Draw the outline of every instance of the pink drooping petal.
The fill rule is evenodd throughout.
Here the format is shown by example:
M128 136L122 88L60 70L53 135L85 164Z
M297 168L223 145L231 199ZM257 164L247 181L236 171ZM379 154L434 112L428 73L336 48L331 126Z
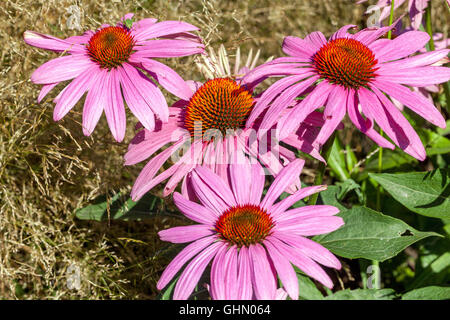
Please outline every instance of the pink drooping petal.
M271 103L271 107L266 113L260 127L264 129L266 128L270 128L276 123L280 116L280 113L296 99L299 96L319 79L319 76L314 76L315 73L311 71L303 75L306 76L313 76L294 85L284 91Z
M194 258L192 260L184 270L181 275L175 287L173 297L174 300L183 300L187 299L194 289L198 282L206 267L217 252L220 247L226 245L222 242L215 242L201 252Z
M137 46L136 48L138 49L133 55L134 58L159 58L180 57L187 56L204 52L203 45L194 42L182 40L173 40L165 39L163 40L151 40L143 42L141 47Z
M290 246L286 245L275 237L271 237L272 242L276 244L277 248L281 251L284 256L289 257L289 260L307 275L315 279L327 287L331 289L333 286L333 282L323 269L317 263L307 256Z
M198 204L187 199L183 196L176 192L173 198L176 205L179 210L187 217L192 220L197 222L211 225L215 223L215 222L218 217L216 213L205 207Z
M437 126L444 128L446 127L445 119L433 104L426 98L422 95L416 92L411 91L410 89L402 85L380 79L376 79L373 83L377 88L386 93L403 104L422 117Z
M116 141L121 142L125 136L126 126L126 117L124 104L122 95L120 87L120 82L117 70L113 68L108 72L109 78L108 84L109 90L108 99L104 109L107 121L111 132Z
M239 249L238 264L238 276L237 283L239 288L237 299L242 300L251 300L253 292L252 283L252 278L251 271L252 273L251 264L249 253L247 247L244 246Z
M299 103L288 113L279 121L277 125L277 129L279 133L279 137L281 140L287 137L291 133L295 131L299 126L302 121L312 112L316 109L320 108L324 104L327 99L329 94L333 88L327 81L323 81L317 85L313 91L303 100Z
M96 65L92 65L70 83L66 88L63 93L58 100L54 109L53 116L54 121L58 121L63 118L80 99L86 91L90 89L93 84L94 77L92 76L96 73L101 71Z
M358 104L357 99L355 102L355 96L353 92L350 92L348 96L347 108L347 112L350 119L357 128L380 146L384 148L394 149L395 147L394 145L384 138L377 132L373 129L373 122L369 119L364 119L361 115L358 109Z
M233 162L229 167L230 182L233 193L235 196L237 204L242 205L251 203L251 186L253 182L252 179L252 169L250 164L246 161L242 161L242 163Z
M144 105L146 104L163 122L168 122L169 113L168 106L165 98L160 89L146 76L143 73L127 63L123 63L123 69L127 75L130 82L129 84L134 85L134 87L139 94L136 98ZM136 115L139 120L142 121L140 118L147 119L144 115L147 110L143 105L142 107L137 109L136 112L139 112L139 117Z
M382 71L385 69L389 70L390 69L400 70L401 69L406 69L425 66L431 65L447 57L450 52L450 49L441 49L443 50L438 50L424 53L407 58L391 62L380 64L380 70Z
M330 41L333 40L341 38L346 38L351 36L352 35L348 33L348 30L353 29L354 29L358 26L354 25L346 25L342 27L337 31L330 37Z
M293 181L299 176L302 169L304 165L305 161L301 159L298 159L288 164L285 168L284 167L281 171L270 187L260 205L263 209L270 210L273 204L278 198Z
M320 147L323 145L337 128L346 114L346 109L345 105L348 99L348 90L340 86L335 86L333 90L330 94L323 114L325 121L316 139L315 138L315 143Z
M379 109L376 119L377 123L383 130L403 151L422 161L426 159L426 151L417 133L405 118L397 107L393 105L391 101L382 93L375 87L372 89L382 104Z
M226 289L228 282L225 275L226 264L226 260L225 258L227 250L227 246L222 246L217 252L211 265L210 282L211 280L210 291L209 289L212 300L226 300Z
M139 120L142 125L148 130L153 131L155 127L155 118L154 114L152 110L147 104L143 98L137 90L135 86L125 71L124 67L117 67L117 73L123 90L123 95L128 106L132 112Z
M200 29L188 23L180 21L162 21L158 23L147 23L143 26L141 25L139 29L134 34L135 38L138 42L143 41L149 39L161 37L173 34L178 33L193 31L199 30Z
M109 93L107 89L107 77L108 69L103 69L95 74L93 81L94 84L88 92L86 98L83 110L82 119L82 128L84 135L88 136L92 133L96 126L102 114L107 102L107 96Z
M174 70L163 64L157 61L150 59L141 59L141 63L144 69L149 72L151 76L155 78L159 84L165 88L168 91L181 99L185 100L189 100L192 95L192 91L187 84Z
M267 107L274 98L281 93L287 88L299 81L303 80L308 73L301 75L297 75L289 76L277 81L273 84L266 90L264 91L252 110L250 115L246 123L246 127L251 127L254 122L257 118Z
M208 225L201 224L197 225L193 225L174 227L169 229L163 230L158 233L159 236L162 241L166 241L174 243L183 243L195 241L201 238L215 234L213 228Z
M84 72L90 68L96 65L90 59L83 55L70 55L66 56L60 57L51 60L45 63L35 70L31 76L31 82L38 84L51 84L72 79L77 77Z
M163 196L166 197L173 193L173 192L183 178L197 166L197 162L192 162L194 163L184 164L183 163L179 165L175 173L171 176L163 190Z
M264 190L265 176L263 169L259 163L254 163L256 164L252 164L251 168L252 172L252 179L250 189L250 200L252 204L257 204L260 202L263 191Z
M381 48L375 50L375 56L378 60L379 63L389 61L396 60L410 55L414 53L423 48L430 38L426 32L418 31L410 31L406 32L387 43Z
M404 69L389 69L385 68L381 70L378 70L378 75L377 79L380 80L403 84L411 86L419 87L423 87L440 83L447 82L450 78L450 68L446 67L432 66L427 66L423 67L419 67Z
M320 47L310 42L300 38L292 36L286 36L283 41L282 48L283 52L290 56L299 57L309 59L320 49Z
M170 263L165 269L160 278L157 284L158 290L162 290L186 263L199 252L214 242L218 238L215 236L211 236L209 237L203 238L192 243L185 247Z
M305 40L308 41L314 45L315 47L320 49L322 46L326 45L327 41L324 35L319 31L316 31L309 34L305 37Z
M58 52L65 52L63 51L81 53L86 51L85 47L80 45L75 42L70 41L71 39L67 39L63 40L58 38L33 31L28 30L24 32L24 41L29 45L43 49Z
M291 209L283 212L277 216L276 215L275 221L287 221L293 219L297 220L303 218L315 217L322 216L324 217L329 216L333 216L339 213L339 209L333 206L325 205L314 205L312 206L304 206L296 208ZM310 186L306 188L311 188Z
M305 255L309 257L319 263L325 266L337 269L341 269L341 264L339 260L327 249L318 243L307 238L300 236L289 234L277 234L273 236L283 241L292 247L298 250Z
M318 216L316 217L300 217L283 221L278 222L274 229L278 232L284 233L283 232L305 236L310 236L323 234L333 232L345 224L342 218L337 216Z
M43 86L41 90L37 99L37 102L40 103L45 96L59 83L52 83L54 84L49 84L43 85Z
M266 251L260 244L256 244L249 247L249 255L251 260L252 270L253 270L252 275L253 288L256 299L261 300L272 300L275 298L277 285L276 280L276 276L269 261Z
M291 264L287 258L279 251L276 245L272 244L271 237L267 237L266 241L264 241L265 246L271 259L284 288L293 300L297 300L299 294L298 279L296 274Z
M168 143L173 142L179 140L180 136L176 134L172 131L167 132L165 131L153 132L151 134L152 139L135 144L130 144L128 152L125 154L124 159L125 160L124 165L133 165L142 161L146 159L152 155L162 147ZM175 126L172 130L176 130Z
M326 190L327 187L323 185L316 186L311 186L303 188L272 206L271 211L271 217L277 221L279 217L283 216L284 212L294 204L304 198L321 191Z
M214 172L200 166L194 170L193 175L194 184L203 189L209 188L209 193L214 194L216 198L222 200L220 201L229 206L233 206L237 205L235 198L229 187L225 182L225 181L218 176Z
M365 45L367 46L369 45L380 37L387 33L390 30L395 27L397 21L390 26L378 28L377 29L369 28L364 29L355 34L352 38L361 42Z
M161 167L167 160L183 143L185 139L180 139L180 140L157 155L150 160L144 167L141 171L134 184L131 192L131 196L134 202L135 201L142 197L144 194L150 190L149 185L151 185L153 179L155 175Z
M238 251L236 246L231 246L227 251L224 258L224 263L222 267L224 268L224 276L222 281L225 285L225 294L224 298L228 300L235 300L239 293L240 288L238 286Z
M266 78L270 76L295 75L300 75L311 72L311 68L307 68L307 64L303 63L284 63L274 64L268 63L259 66L252 70L242 78L242 83L250 83L259 82Z

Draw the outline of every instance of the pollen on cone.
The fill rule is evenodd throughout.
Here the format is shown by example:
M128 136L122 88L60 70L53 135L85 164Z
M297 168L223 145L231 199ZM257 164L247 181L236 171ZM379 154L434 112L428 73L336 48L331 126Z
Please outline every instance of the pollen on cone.
M198 132L203 136L208 129L217 129L225 136L227 129L237 129L243 127L254 105L254 100L251 93L242 86L230 79L226 78L217 78L208 81L195 92L186 108L185 119L184 121L186 129L188 129L192 136Z
M373 67L378 63L372 51L359 41L353 39L339 38L329 42L320 49L313 57L313 64L320 75L332 83L356 89L362 86L365 86L376 76L375 71L378 69Z
M216 230L224 240L236 245L241 246L243 245L248 246L248 245L262 242L269 234L274 224L271 218L266 211L255 205L243 205L230 208L230 209L223 213L216 223Z
M103 68L110 69L121 65L122 63L127 61L133 51L134 41L133 37L128 30L118 26L111 26L99 30L90 38L87 48L91 59L99 64Z

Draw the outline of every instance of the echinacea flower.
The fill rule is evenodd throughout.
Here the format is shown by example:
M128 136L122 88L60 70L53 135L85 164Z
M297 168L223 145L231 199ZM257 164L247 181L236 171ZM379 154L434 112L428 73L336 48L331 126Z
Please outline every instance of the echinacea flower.
M298 158L285 167L275 179L263 198L264 175L259 164L251 164L247 161L229 165L229 178L224 180L205 167L197 167L192 173L192 186L199 203L190 201L178 193L174 193L174 201L179 210L188 218L198 223L193 225L176 227L161 231L159 235L162 240L174 243L190 243L167 266L157 284L157 289L162 290L186 264L175 286L173 295L173 299L187 299L197 284L205 269L212 260L209 291L213 299L236 299L240 300L259 299L275 299L278 285L278 278L291 299L298 299L298 279L292 265L296 266L306 274L329 288L333 288L333 282L319 264L332 268L341 269L341 263L329 250L306 237L331 232L341 227L344 223L341 217L335 216L339 211L336 207L325 205L305 206L293 209L288 209L301 199L326 189L326 186L312 186L303 188L283 200L276 202L284 190L299 176L305 161Z
M408 0L408 9L411 25L414 30L418 30L422 22L422 20L426 7L427 9L428 3L432 0ZM380 7L381 12L378 21L381 27L381 22L385 19L390 16L391 6L391 0L378 0L376 6ZM394 10L398 9L403 3L406 3L406 0L395 0L394 5ZM360 0L356 3L358 4L366 2L368 0Z
M211 79L203 84L190 81L188 82L192 89L188 98L177 101L169 110L170 115L167 123L157 122L155 131L141 130L130 143L128 151L125 155L125 165L133 165L146 159L152 157L144 167L136 180L131 193L132 199L137 200L156 185L169 178L163 192L164 197L171 194L182 179L183 194L187 193L186 175L197 166L204 164L220 176L226 176L231 153L239 149L261 162L272 175L276 176L283 166L296 158L295 153L275 141L269 126L263 138L256 140L256 131L261 129L258 120L246 129L244 125L252 111L254 105L258 98L251 91L258 84L243 81L234 74L230 77L230 66L221 48L218 59L213 59L208 64L208 69L213 68L212 74L219 77ZM322 161L320 153L310 145L323 122L321 113L311 113L295 133L289 135L282 141ZM158 171L169 158L174 163L157 176ZM244 73L249 69L236 67L237 73ZM294 192L298 186L298 181L287 192ZM155 153L167 144L171 144L158 154Z
M282 139L295 130L311 112L325 105L323 114L325 123L315 141L316 148L321 147L342 120L346 113L355 126L382 147L393 149L394 145L375 131L374 126L375 121L393 142L407 153L420 160L425 160L426 153L419 136L398 109L392 103L389 96L395 99L425 119L444 129L446 125L444 118L433 104L421 94L411 91L409 87L424 87L448 81L450 77L450 68L432 65L448 55L449 50L444 49L411 56L426 45L430 37L426 32L414 31L406 32L392 40L381 38L391 27L384 27L377 29L365 29L353 34L347 32L354 25L347 25L340 29L327 40L321 32L313 32L304 39L289 36L284 39L283 51L290 56L279 58L258 67L244 77L244 81L253 81L270 76L286 76L269 87L256 104L253 112L248 121L248 126L263 110L267 110L261 125L266 127L274 124L275 115L286 109L286 102L290 102L308 89L310 93L293 107L277 123L279 138Z
M155 19L147 18L134 23L130 28L123 22L132 19L133 14L128 14L115 26L103 25L96 31L89 30L81 36L75 36L63 39L30 31L24 32L24 39L27 44L51 51L68 54L46 62L33 72L31 82L44 85L38 97L38 103L59 83L72 80L54 100L56 104L53 115L54 120L58 121L64 117L87 91L82 118L83 133L88 136L92 133L104 110L109 127L115 139L120 142L124 137L126 126L124 99L132 112L147 130L153 130L155 126L155 116L167 123L169 115L167 103L162 93L155 83L145 75L144 71L154 78L168 91L178 96L187 98L190 93L189 87L175 71L152 58L181 57L203 52L203 46L198 38L189 31L199 30L194 25L179 21L164 21L157 23Z

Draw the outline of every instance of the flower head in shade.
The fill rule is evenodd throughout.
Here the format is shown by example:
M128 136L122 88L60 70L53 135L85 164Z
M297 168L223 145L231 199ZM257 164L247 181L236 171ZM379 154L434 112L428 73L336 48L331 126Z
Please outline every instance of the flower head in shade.
M240 150L262 163L270 174L276 176L283 166L296 158L295 153L277 142L269 127L264 136L257 139L256 132L261 129L258 118L248 129L244 127L259 97L254 95L253 89L259 82L247 82L240 79L250 68L236 66L237 73L231 73L224 49L220 49L218 58L212 58L204 68L214 77L203 84L191 81L187 82L191 88L189 99L179 100L169 108L169 119L167 123L157 122L154 132L144 129L139 131L130 144L125 157L125 165L133 165L151 157L137 178L131 193L133 199L138 199L155 186L163 181L169 179L163 192L164 196L171 194L182 179L183 194L187 193L187 174L199 165L205 165L222 177L226 177L231 153ZM311 113L297 131L287 136L282 142L309 154L318 159L324 161L318 151L311 144L320 127L324 123L320 113ZM173 164L157 176L158 171L169 159ZM298 180L288 191L293 193L299 185ZM170 145L158 154L156 152L166 145Z
M184 215L199 224L177 227L158 232L161 239L174 243L191 243L183 249L165 269L157 285L157 289L163 289L180 270L186 264L174 288L174 299L187 299L192 292L208 264L212 261L209 291L213 299L276 299L278 276L284 289L292 299L298 299L298 281L293 265L330 289L334 284L319 264L340 270L341 265L338 259L330 252L319 244L305 237L332 232L344 224L343 219L334 215L340 212L336 207L324 205L306 206L293 209L289 209L296 201L327 188L323 186L305 187L284 199L276 202L284 190L299 176L305 160L297 159L285 167L275 179L264 196L262 197L265 179L260 165L245 161L229 166L229 178L224 180L205 167L198 167L192 173L192 186L199 203L190 201L178 193L174 193L175 204Z
M87 91L82 117L83 133L88 136L92 133L103 111L104 111L111 131L115 139L120 142L124 137L126 126L124 99L132 112L146 129L153 130L155 126L155 115L164 122L168 121L169 113L166 101L162 93L155 83L144 74L144 70L167 90L181 98L187 98L190 93L189 88L177 73L165 65L152 58L181 57L203 52L203 46L198 38L189 32L199 28L181 21L164 21L157 23L155 19L144 19L127 26L123 21L130 21L132 14L128 14L115 26L103 25L96 31L87 31L83 35L61 39L31 31L24 32L24 39L27 44L40 48L68 54L49 61L40 66L31 76L32 82L43 85L38 101L42 100L48 92L61 82L72 80L56 97L53 117L56 122L64 117Z
M283 50L289 57L278 58L253 70L242 79L246 81L253 81L270 76L287 76L276 82L261 96L248 120L249 125L262 111L266 111L261 125L265 127L273 125L275 116L286 109L286 102L291 102L296 97L310 91L306 98L296 103L277 123L279 138L282 139L295 130L311 112L325 105L323 115L325 122L315 141L316 148L323 145L347 113L355 126L382 147L393 149L394 145L375 131L374 126L375 121L393 142L407 153L422 161L427 155L417 134L409 123L388 97L394 98L425 119L438 126L445 128L445 119L431 102L422 95L410 90L410 87L424 87L448 81L450 77L450 68L432 65L448 55L449 50L444 49L411 56L426 45L429 39L428 33L417 31L409 31L391 40L381 37L392 27L384 27L377 29L365 29L353 34L347 31L356 26L348 25L341 28L327 40L321 32L313 32L304 39L290 36L284 39Z
M431 0L395 0L394 5L394 10L396 10L402 5L407 2L408 4L408 9L411 25L414 30L418 30L422 22L423 16L428 5ZM380 8L381 12L377 22L381 24L381 22L390 16L391 6L391 0L377 0L379 1L375 4ZM357 2L358 4L363 3L368 1L366 0L360 0ZM366 13L369 13L373 11L369 9L370 11Z

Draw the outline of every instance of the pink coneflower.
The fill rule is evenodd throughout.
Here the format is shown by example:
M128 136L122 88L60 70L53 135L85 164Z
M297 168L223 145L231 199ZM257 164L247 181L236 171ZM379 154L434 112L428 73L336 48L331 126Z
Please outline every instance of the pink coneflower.
M31 77L32 82L44 85L38 98L39 103L48 92L61 82L72 80L59 94L54 100L56 104L53 115L55 121L62 119L87 91L82 118L83 132L86 136L91 135L104 109L110 130L117 141L123 141L126 127L126 117L123 99L145 128L153 130L155 126L155 114L164 122L168 121L169 114L166 101L160 89L142 71L146 71L170 92L178 96L187 98L190 93L189 88L177 73L165 65L151 58L181 57L203 52L203 46L197 37L189 32L199 28L184 22L178 21L165 21L156 23L156 19L144 19L132 24L130 30L122 21L115 26L104 25L95 32L90 30L79 36L70 37L64 40L32 31L25 31L24 39L27 44L40 48L68 54L47 62L34 71ZM128 13L121 21L130 20L133 15Z
M422 22L422 20L426 7L427 9L428 3L432 0L408 0L408 10L412 27L414 30L418 30ZM391 0L378 0L376 6L380 7L381 12L378 21L380 25L383 20L390 16L391 4ZM407 0L395 0L394 5L394 10L400 7ZM366 2L368 0L361 0L356 3L358 4Z
M186 175L197 166L204 164L220 176L225 177L230 159L230 154L239 149L261 162L272 175L276 176L283 166L296 158L295 153L275 141L268 126L265 135L257 140L256 131L261 129L258 120L246 129L244 126L258 98L253 94L252 89L258 82L252 83L243 81L233 76L225 75L216 69L214 74L222 76L208 80L203 84L190 81L191 91L187 99L176 102L169 110L170 115L167 123L157 122L156 129L152 132L145 129L140 131L131 142L125 157L125 165L132 165L151 157L137 178L131 193L132 198L137 200L156 185L169 178L163 192L164 196L171 194L182 179L184 195L187 191ZM311 113L296 132L287 136L283 142L315 157L323 161L318 151L310 145L323 122L320 113ZM158 171L169 158L174 164L157 176ZM156 156L157 151L167 144L171 145ZM292 193L299 186L298 182L287 191ZM180 148L185 152L178 158L174 159L180 152ZM246 69L237 67L242 72ZM222 71L231 69L224 67ZM224 60L222 55L220 61Z
M197 167L192 173L192 182L193 190L200 203L189 201L178 193L174 193L175 204L185 216L200 224L176 227L159 232L160 239L174 243L183 243L192 242L179 253L164 271L157 285L158 290L162 290L180 270L188 262L175 285L173 299L187 299L192 292L208 264L212 261L210 279L210 293L213 299L275 299L277 288L277 275L291 299L298 299L298 280L292 264L327 287L332 289L333 283L326 273L318 263L328 267L340 269L341 265L338 259L330 252L319 244L305 237L332 232L344 224L342 218L335 216L339 211L336 207L324 205L305 206L289 210L292 205L301 199L323 190L326 186L313 186L303 188L279 202L275 202L286 188L299 176L305 161L298 158L285 167L275 179L264 197L262 197L265 179L259 164L252 165L248 162L229 165L229 177L226 181L205 167Z
M445 128L445 121L443 117L430 101L416 92L412 92L409 87L424 87L450 80L450 68L431 65L447 56L449 50L445 49L412 56L411 55L424 47L429 39L428 33L417 31L406 32L393 40L381 38L391 27L384 27L377 29L365 29L355 34L351 34L347 31L356 26L348 25L341 28L327 40L321 32L313 32L304 39L289 36L284 39L283 51L290 56L276 59L257 68L244 77L243 81L256 81L261 78L272 76L289 75L271 85L258 101L246 125L248 125L271 104L265 115L261 125L266 127L274 124L274 116L286 108L286 102L290 102L307 89L311 91L306 98L296 104L277 124L278 133L281 140L297 128L312 111L325 105L324 113L325 123L315 141L316 147L320 147L329 137L347 113L354 125L382 147L393 149L394 145L377 133L373 128L375 120L392 141L406 152L420 160L424 160L426 156L425 150L416 132L397 108L393 105L388 96L392 97L435 125Z

